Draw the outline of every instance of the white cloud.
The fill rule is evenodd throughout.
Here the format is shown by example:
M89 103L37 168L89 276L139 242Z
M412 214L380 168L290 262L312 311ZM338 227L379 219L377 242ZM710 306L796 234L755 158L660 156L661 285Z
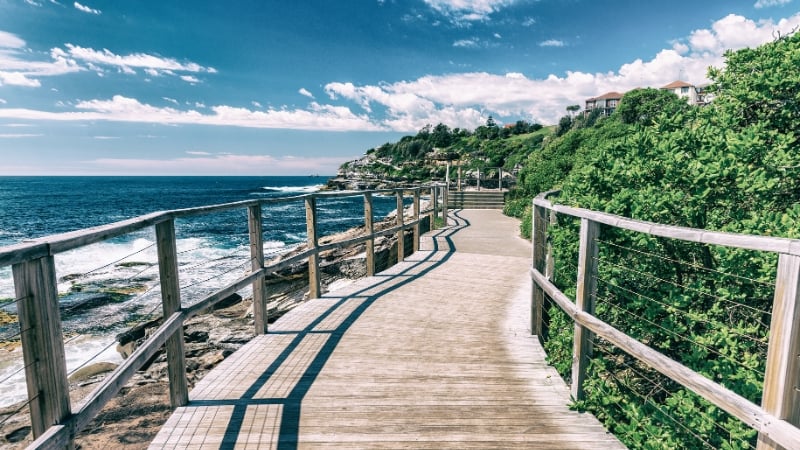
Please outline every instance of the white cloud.
M97 136L93 136L94 139L99 140L113 140L120 139L120 137L118 136L107 136L99 135Z
M300 88L302 89L299 89L298 93L309 98L313 99L315 98L313 94L311 92L304 88Z
M0 104L7 104L7 101L4 99L0 98Z
M524 27L530 27L537 23L535 19L531 17L528 17L524 19L521 24Z
M44 135L42 134L0 134L0 138L5 139L18 139L25 138L40 137Z
M142 53L137 53L126 55L118 55L107 49L99 50L82 47L67 43L64 49L54 47L50 52L54 59L58 57L71 59L75 61L100 65L115 67L129 73L136 68L143 69L149 76L174 75L178 72L201 73L217 73L216 69L209 67L205 67L193 62L181 62L173 58L168 58Z
M502 38L501 34L497 33L494 33L493 36L497 39L502 39Z
M754 8L759 9L767 7L777 6L781 6L789 3L793 0L757 0L755 4L754 3Z
M251 128L271 128L332 131L380 131L386 128L372 122L366 115L356 115L347 107L327 105L321 105L315 102L307 110L271 109L264 111L255 111L244 108L223 105L210 107L212 113L204 114L196 110L182 110L170 107L158 107L143 103L135 99L118 95L109 100L90 100L77 103L71 111L55 112L27 109L0 108L0 118L11 118L28 120L77 121L105 121L150 123L172 125L186 124L216 126L229 126Z
M24 40L13 34L4 31L0 31L0 48L13 49L17 49L24 48L26 44Z
M10 72L0 71L0 86L5 85L11 85L27 87L40 87L41 85L40 81L36 79L29 78L26 74L17 72Z
M708 66L723 66L725 50L756 46L773 40L773 32L785 34L800 26L800 13L785 19L754 21L735 15L724 16L706 29L696 30L648 58L638 59L622 65L616 70L599 73L572 71L536 79L517 72L502 74L479 72L430 75L411 80L360 85L333 81L324 86L327 102L313 101L304 109L288 108L257 110L235 106L219 105L205 108L199 103L181 108L153 106L132 98L116 96L111 99L93 99L66 106L55 112L0 107L0 118L20 120L110 121L152 123L172 125L188 124L264 128L341 131L415 131L427 124L445 123L452 127L473 128L485 122L487 116L492 115L499 121L524 119L552 125L564 114L566 105L581 104L587 98L611 91L623 92L636 87L662 86L678 78L697 84L705 82ZM298 93L305 95L311 93L301 88Z
M83 71L92 71L102 76L113 70L124 74L133 75L137 73L136 69L142 69L148 76L180 76L184 81L194 84L201 82L194 74L201 73L217 73L216 69L202 66L193 62L182 62L175 59L140 53L125 55L117 55L107 49L99 50L82 47L67 43L63 48L52 48L49 53L50 60L31 60L32 55L37 55L25 48L25 41L13 34L0 31L0 84L33 87L41 87L40 77L56 76Z
M564 76L551 75L543 79L531 79L519 73L497 74L478 72L423 77L416 80L360 86L349 83L329 83L324 89L331 99L348 99L370 113L375 105L381 105L388 113L382 124L398 131L414 131L429 123L443 122L451 126L473 128L483 123L490 113L496 118L510 117L513 121L520 117L544 123L554 123L562 116L567 105L581 103L587 98L611 91L624 91L643 86L661 87L683 75L685 80L698 84L707 82L706 73L709 66L721 67L724 62L723 54L725 50L756 46L771 41L773 32L780 29L784 34L800 25L800 13L776 22L768 20L756 22L740 16L729 15L713 23L711 29L695 31L683 41L674 43L671 48L662 50L648 60L639 59L623 65L615 71L605 73L567 72Z
M201 156L206 156L211 155L211 153L203 151L186 151L185 153L190 155Z
M454 46L452 47L471 48L477 48L481 45L479 43L476 39L472 38L470 39L464 39L456 41L452 44Z
M177 105L180 103L175 99L167 97L162 97L162 99L175 105Z
M254 101L251 102L252 106L253 106L257 108L263 108L263 106L260 102Z
M495 12L516 2L516 0L423 0L427 5L436 11L446 16L456 23L482 21L488 20L490 15Z
M563 41L554 39L548 39L550 40L546 40L539 43L539 46L544 47L563 47L566 45Z
M33 0L23 0L26 1L24 2L33 6L40 7L42 6L42 4L37 2Z
M96 15L100 15L102 13L101 11L81 4L77 2L74 2L73 7L83 12Z

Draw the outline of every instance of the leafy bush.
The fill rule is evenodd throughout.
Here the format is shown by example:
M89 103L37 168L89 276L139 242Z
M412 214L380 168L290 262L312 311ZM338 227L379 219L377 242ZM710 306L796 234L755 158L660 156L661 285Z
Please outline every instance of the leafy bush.
M686 107L656 92L642 91L626 97L615 115L591 128L569 131L527 162L525 188L545 190L560 182L562 193L559 202L652 222L732 232L800 238L800 150L795 132L800 124L800 40L797 33L758 48L726 53L726 70L709 70L716 98L711 105L702 108ZM776 255L660 239L643 234L602 229L596 316L756 403L760 402ZM587 399L578 406L594 412L631 448L749 448L756 436L750 428L599 340L590 367L591 375L586 385ZM560 224L550 233L557 262L556 281L568 295L573 295L577 241L574 224ZM566 377L571 363L570 323L563 315L551 310L548 355L555 367Z

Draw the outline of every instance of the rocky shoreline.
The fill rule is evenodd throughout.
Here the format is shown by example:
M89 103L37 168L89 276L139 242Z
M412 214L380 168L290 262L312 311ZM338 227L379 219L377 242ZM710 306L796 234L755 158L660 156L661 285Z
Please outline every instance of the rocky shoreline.
M145 449L171 413L165 354L162 350L128 382L120 392L76 439L76 447L82 449L105 449L114 448ZM211 311L192 318L184 324L187 376L190 388L213 368L255 336L251 299L234 294L220 303ZM307 299L308 281L308 262L302 262L267 277L266 283L270 323ZM320 255L322 292L340 283L366 276L365 243L353 247L325 252ZM25 448L32 440L29 416L25 402L0 409L0 449ZM116 365L111 363L96 363L79 370L70 377L70 391L72 406L76 405L92 391ZM117 335L117 351L125 358L159 326L160 318L135 327ZM386 269L397 261L396 236L384 236L375 239L375 256L376 272ZM360 227L320 239L321 244L343 240L363 235L364 229ZM394 214L390 214L386 219L375 224L376 231L394 226ZM306 249L302 246L280 258L287 258ZM405 249L412 249L411 235L407 232ZM422 222L422 232L427 231L427 224Z

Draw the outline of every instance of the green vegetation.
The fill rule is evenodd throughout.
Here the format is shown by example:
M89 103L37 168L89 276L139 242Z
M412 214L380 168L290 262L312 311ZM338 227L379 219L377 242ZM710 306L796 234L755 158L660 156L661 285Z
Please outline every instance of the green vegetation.
M513 172L523 163L528 154L539 149L546 137L552 133L551 129L538 124L533 124L523 121L518 121L513 125L500 128L490 116L485 125L479 127L473 131L457 128L452 129L443 124L425 127L413 136L405 136L395 143L388 143L367 152L365 157L358 161L344 164L341 170L358 172L382 179L416 181L441 180L445 178L445 166L436 162L445 159L457 161L467 171L475 169L494 168L501 168L507 172ZM496 177L496 172L486 175Z
M506 206L507 213L524 218L522 233L530 235L530 198L540 192L560 187L559 203L665 224L740 233L800 238L800 155L796 132L800 123L800 37L795 33L758 48L726 53L726 69L709 69L714 99L710 106L692 107L670 93L646 88L626 94L617 110L610 118L565 116L558 125L554 138L528 157L521 171L517 199ZM761 396L776 263L775 255L667 240L603 227L601 234L597 317L758 404ZM587 399L575 406L592 411L631 448L751 448L755 431L598 339L586 387ZM576 222L565 219L550 230L556 264L555 283L569 295L574 295L578 239ZM551 308L547 349L550 361L568 379L572 352L571 321L556 308Z

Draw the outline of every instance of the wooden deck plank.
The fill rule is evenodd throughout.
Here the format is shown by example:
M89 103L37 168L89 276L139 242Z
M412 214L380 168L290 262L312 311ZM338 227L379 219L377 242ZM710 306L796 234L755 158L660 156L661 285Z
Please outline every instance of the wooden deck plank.
M261 448L469 448L615 449L624 448L593 416L568 410L569 390L552 367L546 365L544 351L527 328L530 281L527 275L531 247L512 232L516 223L494 211L457 211L459 226L437 231L422 242L421 250L390 269L299 306L270 327L270 334L257 337L210 372L191 392L189 406L178 408L149 447L154 449ZM498 234L508 234L507 239L498 239Z

